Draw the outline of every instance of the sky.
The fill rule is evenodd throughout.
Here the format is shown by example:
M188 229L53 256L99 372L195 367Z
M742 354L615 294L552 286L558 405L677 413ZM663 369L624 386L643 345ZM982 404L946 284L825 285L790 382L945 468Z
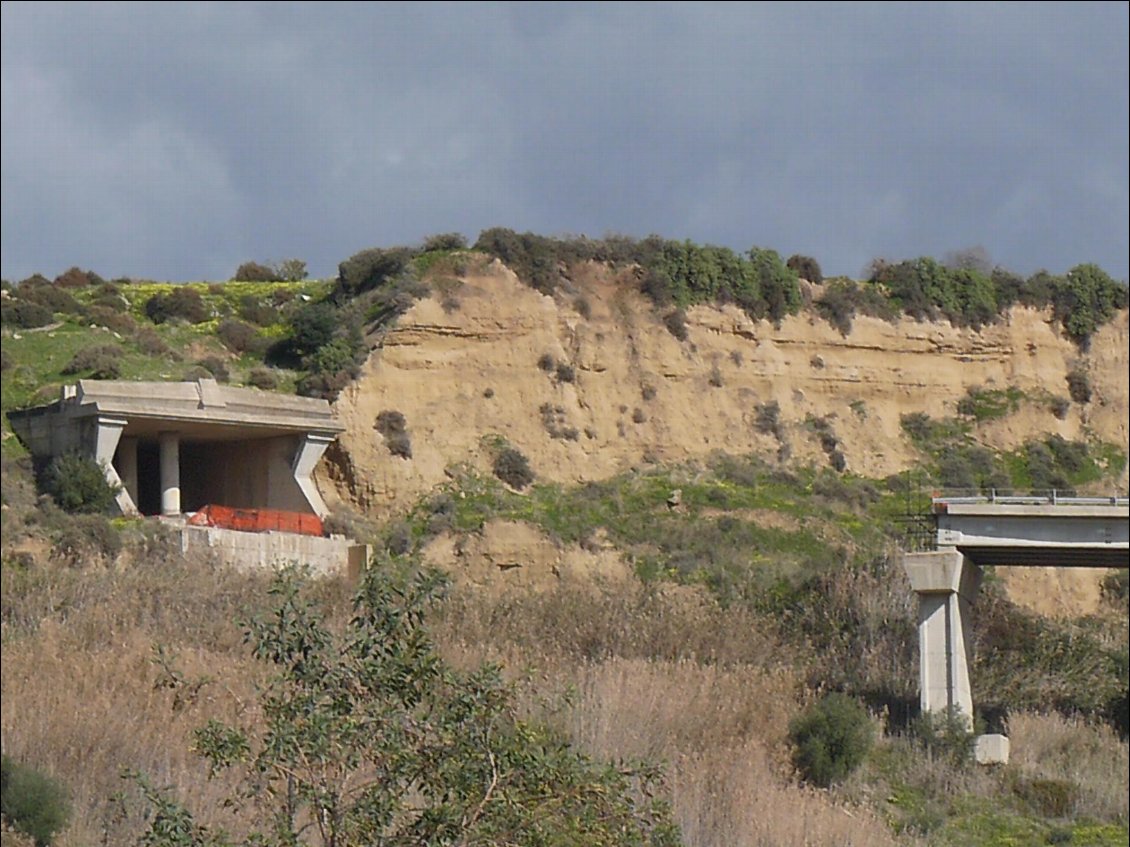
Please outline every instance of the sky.
M872 259L946 258L973 249L1022 276L1094 261L1118 280L1128 279L1129 3L1104 3L473 3L5 3L0 4L2 46L0 273L11 281L79 266L104 276L176 281L229 279L241 263L302 259L313 277L334 276L338 263L365 248L419 244L430 235L459 231L471 241L495 226L555 237L653 234L744 251L754 246L814 257L827 275L862 276Z

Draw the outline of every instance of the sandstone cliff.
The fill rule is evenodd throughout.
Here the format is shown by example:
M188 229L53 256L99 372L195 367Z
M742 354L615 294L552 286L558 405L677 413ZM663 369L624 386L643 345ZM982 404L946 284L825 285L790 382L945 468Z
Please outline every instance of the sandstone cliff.
M878 478L915 465L920 457L900 429L900 416L911 411L951 417L968 388L1019 389L1024 397L1017 412L979 427L975 436L989 447L1009 449L1038 434L1057 433L1068 439L1094 438L1128 448L1128 339L1126 310L1099 331L1086 355L1062 336L1048 313L1016 308L1004 321L977 332L945 324L857 317L847 338L809 310L775 325L752 320L736 308L697 307L688 312L686 341L672 336L648 301L602 267L590 266L575 274L572 290L548 297L523 284L496 261L479 267L443 296L420 301L378 340L360 378L341 395L335 406L347 429L323 487L335 503L348 502L378 517L401 510L445 479L445 468L464 461L488 467L484 436L499 434L525 454L539 479L566 482L600 479L646 462L678 462L720 451L799 463L827 463L812 418L826 418L852 472ZM1094 392L1090 404L1072 404L1063 420L1052 413L1050 398L1067 396L1066 374L1073 366L1086 368ZM393 455L373 425L380 412L394 410L405 415L412 458ZM759 405L778 403L780 424L774 435L757 426Z

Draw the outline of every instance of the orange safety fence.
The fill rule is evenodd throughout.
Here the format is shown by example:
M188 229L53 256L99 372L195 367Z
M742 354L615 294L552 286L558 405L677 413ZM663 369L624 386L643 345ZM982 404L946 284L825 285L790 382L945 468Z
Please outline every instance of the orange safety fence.
M278 531L317 536L324 536L324 526L318 515L271 509L251 508L239 508L210 504L202 507L189 518L187 524L195 526L205 526L251 532Z

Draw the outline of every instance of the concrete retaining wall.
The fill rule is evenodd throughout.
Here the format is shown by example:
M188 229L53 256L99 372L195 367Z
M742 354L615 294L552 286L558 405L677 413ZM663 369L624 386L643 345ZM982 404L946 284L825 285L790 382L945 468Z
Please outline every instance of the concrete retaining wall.
M347 575L354 578L360 572L368 558L369 548L342 537L327 538L278 532L252 533L218 528L185 526L179 529L181 549L185 555L215 556L221 563L240 568L272 568L295 563L308 567L317 575Z

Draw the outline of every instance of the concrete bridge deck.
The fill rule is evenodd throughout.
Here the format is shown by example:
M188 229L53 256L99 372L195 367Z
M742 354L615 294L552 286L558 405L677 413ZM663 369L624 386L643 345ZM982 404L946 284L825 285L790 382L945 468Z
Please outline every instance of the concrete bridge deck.
M1059 567L1130 567L1130 497L1058 497L1053 494L1049 496L965 497L934 497L932 503L937 529L936 543L939 548L955 547L977 565L1009 565Z

